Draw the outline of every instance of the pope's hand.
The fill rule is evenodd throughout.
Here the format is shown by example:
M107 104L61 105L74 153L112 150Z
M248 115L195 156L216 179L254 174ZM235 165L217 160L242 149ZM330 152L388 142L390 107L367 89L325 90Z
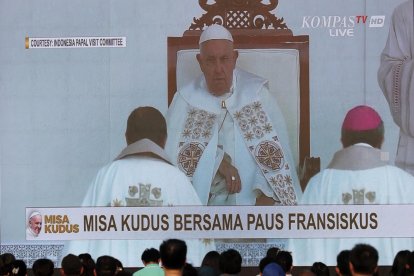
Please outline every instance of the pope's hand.
M224 159L223 159L218 169L219 173L225 178L227 186L227 191L231 194L240 192L241 188L241 182L239 174L237 168L231 165L232 164Z

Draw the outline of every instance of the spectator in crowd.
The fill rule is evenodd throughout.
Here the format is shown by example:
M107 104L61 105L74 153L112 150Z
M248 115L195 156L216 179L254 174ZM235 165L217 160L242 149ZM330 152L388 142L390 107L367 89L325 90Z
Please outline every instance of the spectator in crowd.
M188 263L186 263L184 267L182 272L182 276L198 276L198 272L196 268L190 264Z
M124 276L131 274L130 273L124 270L124 268L123 264L119 259L115 258L114 258L115 259L116 269L116 274L118 275L122 274Z
M11 275L14 276L26 276L27 274L27 267L26 263L22 260L15 260L12 264L12 268Z
M103 255L98 258L96 262L96 270L97 276L113 276L116 274L117 270L117 261L114 257L106 255Z
M396 255L393 262L390 273L390 276L402 276L405 274L409 256L410 256L410 251L408 250L400 250Z
M284 271L281 267L281 266L273 262L270 263L264 267L262 275L265 276L284 276L286 275Z
M260 275L263 275L264 268L269 264L271 263L275 263L275 259L271 257L267 256L266 256L260 260L259 265L259 269Z
M311 271L317 276L328 276L330 275L329 268L327 265L322 262L314 262L311 268Z
M160 258L161 258L160 253L157 249L153 248L148 248L143 251L143 252L141 256L142 263L144 264L144 268L141 269L132 274L134 275L132 276L164 276L164 270L159 266Z
M83 267L81 261L78 256L76 256L72 254L68 254L62 259L60 272L62 276L78 276L82 275L83 271Z
M270 257L274 259L276 259L276 257L280 251L280 249L276 247L271 247L267 250L266 255L266 256Z
M183 269L186 262L187 254L187 246L185 241L177 239L170 239L162 242L160 248L161 262L165 272L165 276L172 276L181 275Z
M44 258L40 258L42 259L37 259L33 264L32 269L34 276L52 276L54 273L54 263L50 259Z
M228 249L220 254L219 261L219 268L222 276L223 275L237 275L240 273L241 269L242 262L242 258L240 254L237 250L233 249Z
M350 271L352 276L369 275L376 275L378 268L378 260L379 258L377 250L373 246L366 244L356 244L352 249L350 253L349 259L350 263Z
M285 273L287 275L291 275L293 266L293 258L290 252L281 250L282 251L279 251L275 258L276 263L280 265Z
M83 276L96 276L96 269L95 271L96 266L95 262L89 253L81 253L83 254L79 254L78 256L82 264L83 268Z
M14 255L10 253L4 253L0 255L0 275L7 275L11 273L12 267L12 263L16 260Z
M413 276L414 274L414 251L412 251L408 254L405 266L405 269L403 269L403 275L406 276Z
M335 268L336 274L339 276L350 276L349 264L349 260L350 250L342 250L337 256L337 264Z
M217 276L220 274L219 265L219 261L220 255L221 254L216 251L211 251L207 253L203 259L202 263L198 270L198 275L201 276Z

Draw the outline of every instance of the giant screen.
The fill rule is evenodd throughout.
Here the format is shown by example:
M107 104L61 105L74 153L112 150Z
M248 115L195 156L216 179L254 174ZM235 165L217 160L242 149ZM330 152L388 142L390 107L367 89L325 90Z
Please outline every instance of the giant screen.
M167 37L179 37L203 11L196 0L168 1L60 1L11 1L1 0L0 5L0 32L1 36L0 67L0 185L1 222L0 235L1 252L12 252L31 263L37 258L49 257L59 264L67 242L60 240L25 240L28 215L25 208L58 208L79 207L91 183L100 168L114 159L125 145L125 129L127 116L136 106L154 106L165 115L168 107L167 84ZM394 165L399 137L399 128L394 122L387 102L378 83L377 76L381 53L386 44L393 11L403 0L363 0L353 1L329 0L280 0L276 9L271 12L282 18L295 35L309 35L310 155L321 157L321 168L326 168L335 152L341 148L340 138L342 121L347 111L354 106L364 104L375 108L384 120L385 137L382 149L383 158ZM261 240L255 248L253 244L243 265L255 266L271 243ZM273 245L290 246L275 239ZM125 266L138 266L141 264L126 262ZM308 265L306 259L297 265ZM391 265L385 259L382 264ZM261 1L266 4L274 1ZM383 238L390 235L385 232Z

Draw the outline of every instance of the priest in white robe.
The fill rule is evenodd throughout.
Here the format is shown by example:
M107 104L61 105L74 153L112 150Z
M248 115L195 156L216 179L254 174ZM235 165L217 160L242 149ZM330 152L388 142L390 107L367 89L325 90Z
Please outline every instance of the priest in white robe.
M384 136L384 128L382 120L375 110L367 106L357 106L348 112L343 122L341 140L344 148L336 153L327 168L310 179L300 204L402 204L414 203L414 177L408 173L394 166L388 165L382 156L380 150ZM336 265L336 255L343 250L350 250L356 243L368 243L375 247L380 253L380 264L391 266L396 253L401 250L414 248L413 238L350 238L346 239L300 239L292 240L292 250L295 257L295 263L299 265L310 265L317 260L330 265Z
M236 68L238 52L233 49L233 38L229 31L220 25L210 25L200 36L200 52L197 56L202 75L176 93L167 114L167 122L169 134L166 150L172 160L191 180L203 205L295 205L302 194L291 153L284 118L275 98L269 93L267 80L260 77Z
M394 122L400 127L400 135L397 153L395 163L397 166L414 175L414 99L411 94L414 94L414 81L412 81L414 76L414 44L413 11L413 1L409 0L396 7L393 13L387 42L381 56L381 64L378 73L378 78L379 84L388 102Z
M163 149L167 134L166 122L162 114L153 107L141 107L134 110L128 118L126 134L127 146L114 161L101 169L86 194L81 206L125 206L130 207L200 205L201 203L195 191L187 177L178 169L170 163ZM118 259L127 267L144 266L139 260L143 251L148 248L158 248L163 240L90 240L86 241L70 241L64 251L73 254L90 253L95 259L102 255L110 255ZM197 239L186 241L188 248L188 262L196 266L200 265L206 253L215 249L214 243Z

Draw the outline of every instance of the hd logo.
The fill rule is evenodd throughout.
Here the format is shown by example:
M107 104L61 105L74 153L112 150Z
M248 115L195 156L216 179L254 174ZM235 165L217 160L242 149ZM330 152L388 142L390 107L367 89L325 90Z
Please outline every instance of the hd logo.
M356 16L355 16L357 25L358 24L366 24L368 20L369 27L375 27L373 28L383 27L385 22L385 16L383 15L368 16L364 15L358 15Z
M371 16L370 22L369 23L369 27L383 27L384 25L385 20L385 16Z

